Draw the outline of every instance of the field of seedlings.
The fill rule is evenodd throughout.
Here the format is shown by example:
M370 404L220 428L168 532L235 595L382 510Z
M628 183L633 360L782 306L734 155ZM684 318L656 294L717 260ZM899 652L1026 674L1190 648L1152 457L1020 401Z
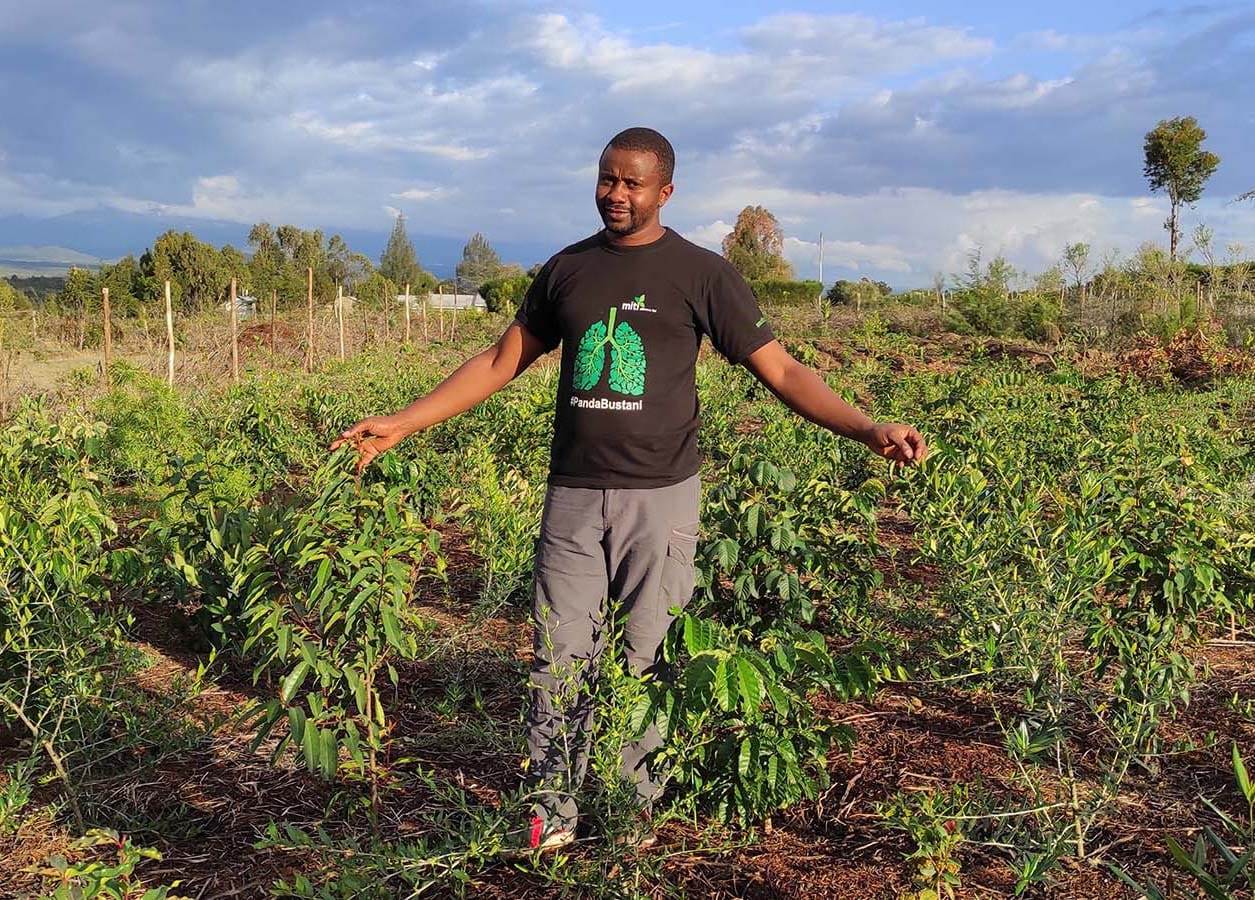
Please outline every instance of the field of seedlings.
M477 409L407 441L355 479L352 452L326 453L330 438L360 417L401 408L505 329L505 316L467 317L453 341L367 349L307 374L263 345L246 347L238 386L221 373L170 389L162 367L114 361L107 388L90 372L71 373L56 390L14 400L0 435L0 896L75 897L717 897L722 898L1251 897L1255 883L1255 515L1255 378L1212 376L1174 357L1206 347L1206 335L1117 357L983 341L904 338L871 316L851 328L772 313L785 346L876 419L916 423L933 449L924 466L904 470L800 420L743 371L705 353L698 371L705 469L698 589L665 644L678 675L671 684L635 681L605 654L581 840L557 856L506 863L497 851L530 805L519 789L531 640L526 603L546 477L557 368L552 356ZM619 747L653 721L673 769L655 849L625 852L614 840L633 825L616 775Z

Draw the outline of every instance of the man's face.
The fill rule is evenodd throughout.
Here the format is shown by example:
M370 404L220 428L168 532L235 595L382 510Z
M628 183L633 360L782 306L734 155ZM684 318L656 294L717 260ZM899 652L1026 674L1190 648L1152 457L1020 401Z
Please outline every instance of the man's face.
M606 229L613 234L624 236L635 233L657 222L659 211L674 190L671 184L663 184L657 157L651 152L620 149L611 147L604 152L600 160L596 197L597 206Z

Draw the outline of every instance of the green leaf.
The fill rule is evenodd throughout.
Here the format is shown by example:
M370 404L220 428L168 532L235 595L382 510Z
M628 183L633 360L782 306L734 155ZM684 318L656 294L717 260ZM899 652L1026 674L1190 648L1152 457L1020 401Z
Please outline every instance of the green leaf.
M334 779L338 766L338 750L335 732L332 728L322 731L321 765L323 777L329 780Z
M314 580L314 584L309 596L311 602L323 592L331 572L332 561L330 557L323 559L319 566Z
M715 699L725 712L730 712L736 705L738 693L735 660L725 658L720 659L714 673L713 690Z
M696 655L712 648L714 637L713 629L708 621L692 616L686 616L684 624L684 640L686 649L690 655Z
M754 538L758 537L759 530L762 516L762 507L758 504L751 504L746 511L746 529L750 536Z
M1255 788L1252 784L1242 757L1235 742L1232 746L1232 759L1235 776L1239 788L1249 804L1255 803Z
M302 745L307 769L312 772L318 770L321 745L318 727L306 726Z
M403 649L405 645L395 613L388 605L381 606L380 613L388 643L394 648Z
M280 699L285 705L289 703L296 692L302 685L310 668L310 664L303 658L284 679L281 685Z
M738 757L737 772L741 779L746 779L755 761L755 752L750 737L742 740L739 751Z
M640 697L633 708L628 721L629 730L633 737L638 737L644 733L654 718L657 699L654 693L651 689Z
M299 744L303 741L306 723L306 717L304 711L298 706L294 706L288 708L288 715L291 735L293 741Z
M750 660L744 657L737 657L736 662L740 694L743 708L747 715L757 716L763 695L763 684L760 674Z
M343 676L353 695L359 714L365 715L367 708L367 698L368 694L366 682L353 667L349 666L343 670Z

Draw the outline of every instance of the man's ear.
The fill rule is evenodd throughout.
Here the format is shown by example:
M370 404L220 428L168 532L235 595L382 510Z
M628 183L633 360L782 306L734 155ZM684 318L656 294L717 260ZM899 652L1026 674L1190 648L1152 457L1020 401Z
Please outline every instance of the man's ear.
M670 183L661 188L658 204L658 208L661 209L668 201L674 190L674 183Z

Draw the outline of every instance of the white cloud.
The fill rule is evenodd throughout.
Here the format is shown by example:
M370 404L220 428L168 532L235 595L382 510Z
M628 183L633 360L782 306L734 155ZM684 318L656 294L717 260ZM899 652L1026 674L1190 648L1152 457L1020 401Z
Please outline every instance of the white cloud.
M1225 206L1222 201L1248 187L1255 156L1243 86L1255 73L1246 40L1255 32L1255 16L1228 12L1151 20L1109 35L1038 30L998 43L988 30L869 15L783 12L712 38L674 28L625 31L565 6L484 9L468 3L417 19L409 6L381 4L364 18L327 5L295 24L284 12L226 1L208 12L137 0L101 5L51 0L45 4L0 4L0 30L44 66L0 62L0 79L15 86L1 126L0 214L50 215L101 206L207 219L289 221L332 230L380 227L381 214L411 203L421 208L422 227L452 235L499 228L501 237L563 244L598 227L591 201L596 155L608 135L643 118L669 135L678 150L677 191L664 218L696 242L716 249L743 205L765 204L785 227L789 259L813 275L820 231L825 234L825 276L883 275L904 283L962 267L964 254L976 245L1026 268L1048 265L1069 240L1132 249L1144 239L1162 240L1163 200L1141 196L1141 135L1159 118L1186 110L1198 114L1224 164L1190 221L1214 221L1220 246L1255 228L1255 204ZM94 77L57 81L66 46ZM1052 54L1049 72L1037 69L1041 54Z
M455 192L456 188L449 188L438 186L431 187L414 187L393 194L392 198L421 202L443 197Z
M721 250L723 239L733 230L733 226L722 220L717 220L709 224L698 226L685 231L683 236L695 243L717 252Z

